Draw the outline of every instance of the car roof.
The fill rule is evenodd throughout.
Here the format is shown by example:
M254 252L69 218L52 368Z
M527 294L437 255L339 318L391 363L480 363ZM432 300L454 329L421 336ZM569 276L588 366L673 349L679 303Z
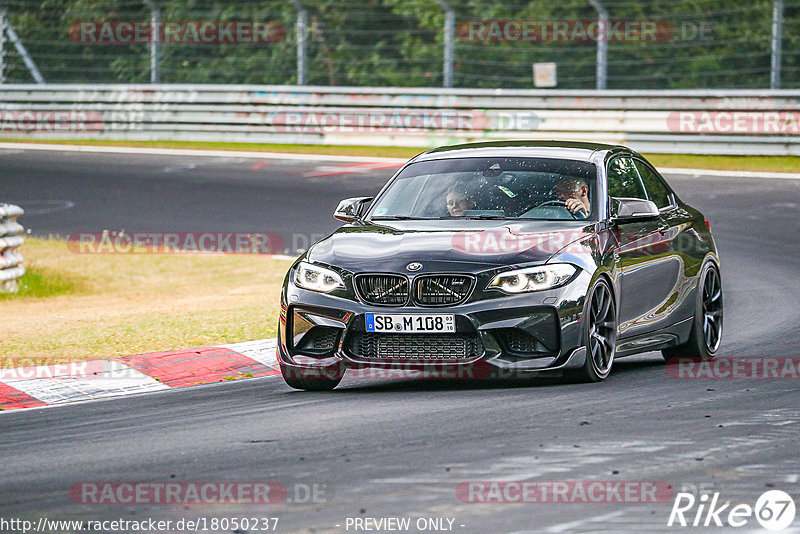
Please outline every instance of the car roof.
M495 141L463 144L440 147L429 150L413 158L411 162L466 157L541 157L590 161L595 153L601 152L610 154L620 152L636 153L630 149L621 145L614 145L588 142L566 141L515 140L511 141Z

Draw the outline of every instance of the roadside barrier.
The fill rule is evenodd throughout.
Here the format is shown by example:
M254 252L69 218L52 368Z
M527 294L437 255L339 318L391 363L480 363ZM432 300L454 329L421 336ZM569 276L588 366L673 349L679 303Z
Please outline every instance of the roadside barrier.
M294 86L141 84L135 85L0 85L0 138L210 141L309 144L427 147L462 142L508 139L548 139L579 140L623 144L644 152L800 155L800 90L512 90Z
M10 204L0 203L0 292L16 292L18 288L18 279L26 272L22 264L23 258L19 248L24 242L22 234L24 227L16 221L24 212L20 207Z

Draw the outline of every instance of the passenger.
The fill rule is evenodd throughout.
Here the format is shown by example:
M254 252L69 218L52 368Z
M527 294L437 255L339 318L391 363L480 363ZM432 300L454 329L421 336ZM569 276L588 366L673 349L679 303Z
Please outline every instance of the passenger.
M475 209L476 205L474 194L469 187L462 183L456 183L448 189L446 200L446 206L450 216L457 217L463 216L465 211Z

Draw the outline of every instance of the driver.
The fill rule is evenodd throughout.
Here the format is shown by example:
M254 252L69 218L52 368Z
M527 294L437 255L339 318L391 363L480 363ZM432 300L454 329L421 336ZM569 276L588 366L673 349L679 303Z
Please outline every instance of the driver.
M575 218L584 219L588 217L591 210L590 203L588 197L589 187L581 178L563 177L554 186L554 193L559 200L565 202L566 207Z

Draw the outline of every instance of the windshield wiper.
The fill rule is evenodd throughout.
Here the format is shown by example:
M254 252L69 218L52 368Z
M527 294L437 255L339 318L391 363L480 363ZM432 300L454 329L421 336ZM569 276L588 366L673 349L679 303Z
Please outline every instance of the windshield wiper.
M485 214L483 215L476 215L453 217L454 218L459 219L482 220L503 220L511 218L506 216Z

